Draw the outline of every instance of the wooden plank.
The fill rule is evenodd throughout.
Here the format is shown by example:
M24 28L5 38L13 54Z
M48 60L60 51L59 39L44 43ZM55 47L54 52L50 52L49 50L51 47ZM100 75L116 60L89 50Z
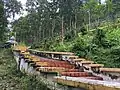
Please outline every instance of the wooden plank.
M82 61L79 63L84 64L91 64L95 62L91 61Z
M120 68L100 68L100 71L105 72L111 72L116 73L120 73Z
M40 62L40 59L33 59L30 61L36 62Z
M79 58L77 59L73 59L73 61L78 62L84 61L87 60L83 58Z
M36 62L36 65L39 66L47 66L49 64L46 62Z
M74 55L74 53L68 52L57 52L45 51L41 51L37 50L29 49L30 51L42 53L50 54L54 54L65 55Z
M31 53L29 52L21 52L21 54L25 55L29 55Z
M54 73L52 72L56 73L60 73L65 71L66 69L62 67L37 67L38 70L44 72L49 72Z
M40 61L40 57L34 55L30 55L29 58L30 59L34 61Z
M105 66L102 64L89 64L88 66L93 68L97 68Z
M77 56L71 55L66 57L69 59L77 59L79 57Z
M106 81L94 80L82 78L70 77L61 76L63 77L56 76L58 77L54 77L55 81L59 83L61 83L65 85L74 87L81 88L81 87L87 90L120 90L120 83L114 82L115 83L108 81Z

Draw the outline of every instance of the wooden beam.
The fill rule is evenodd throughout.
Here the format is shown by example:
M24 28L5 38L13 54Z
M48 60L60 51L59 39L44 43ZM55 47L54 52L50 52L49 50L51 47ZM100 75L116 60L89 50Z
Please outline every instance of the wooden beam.
M88 66L92 68L96 68L103 67L105 65L101 64L89 64Z
M79 57L77 56L71 55L66 57L69 59L77 59Z
M68 52L57 52L45 51L41 51L37 50L29 49L30 51L42 53L50 54L54 54L67 55L74 55L74 53Z
M105 72L111 72L116 73L120 73L120 68L100 68L100 71Z
M78 62L84 61L87 60L83 58L79 58L77 59L73 59L73 61Z
M120 83L114 82L114 85L113 82L105 81L98 80L95 80L83 78L78 77L80 78L75 77L71 77L61 76L62 77L58 76L56 77L54 77L54 81L63 85L65 85L79 88L83 88L87 90L120 90Z
M91 64L95 62L91 61L82 61L79 63L84 64Z

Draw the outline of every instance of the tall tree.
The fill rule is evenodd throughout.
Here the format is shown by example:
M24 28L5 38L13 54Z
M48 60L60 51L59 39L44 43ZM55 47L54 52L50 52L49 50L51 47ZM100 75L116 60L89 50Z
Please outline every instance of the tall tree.
M4 6L4 2L1 0L0 3L0 41L3 41L4 40L4 36L6 31L7 24L7 20L5 15Z
M112 0L106 0L106 7L108 18L108 20L112 20L111 19L113 20L113 5Z
M4 2L5 7L4 7L6 14L6 16L12 18L13 17L14 19L15 15L16 14L20 14L22 9L23 9L22 6L21 2L19 2L16 0L3 0Z
M120 0L112 0L112 1L114 12L113 13L115 17L116 15L116 18L120 16Z
M15 15L15 14L19 14L22 8L21 3L16 0L0 0L0 37L1 41L5 40L5 35L7 32L8 31L7 24L10 24L8 22L10 21L7 21L7 19L13 17L14 19Z

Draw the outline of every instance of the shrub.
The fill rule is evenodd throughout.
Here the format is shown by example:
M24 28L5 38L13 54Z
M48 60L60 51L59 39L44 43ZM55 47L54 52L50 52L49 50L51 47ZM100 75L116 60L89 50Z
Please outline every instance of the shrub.
M72 46L72 51L76 53L78 56L82 57L86 57L87 53L89 50L89 48L92 38L91 36L85 35L84 36L80 34L79 35L74 41L73 48Z

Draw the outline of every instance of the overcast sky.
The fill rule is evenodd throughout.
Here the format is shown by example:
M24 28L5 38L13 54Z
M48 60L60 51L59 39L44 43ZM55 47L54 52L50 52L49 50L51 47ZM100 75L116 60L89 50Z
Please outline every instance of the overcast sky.
M23 3L21 4L25 4L27 0L17 0L20 1Z

